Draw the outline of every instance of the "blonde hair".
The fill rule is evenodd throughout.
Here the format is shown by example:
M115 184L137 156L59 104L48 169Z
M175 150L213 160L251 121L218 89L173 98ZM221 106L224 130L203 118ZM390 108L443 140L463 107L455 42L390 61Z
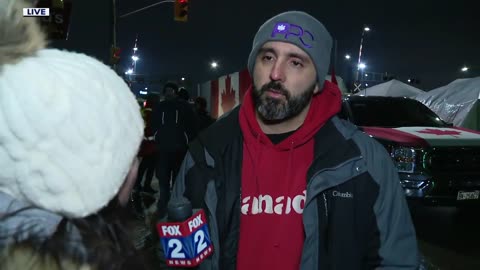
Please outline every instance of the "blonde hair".
M62 257L50 252L45 252L27 243L20 243L11 245L3 249L0 256L0 269L3 270L73 270L95 270L97 269L88 264L75 261L67 257Z
M2 41L0 45L0 66L7 64L14 64L18 62L26 56L34 55L37 51L46 47L47 43L46 37L43 31L36 22L36 18L29 18L23 17L23 8L31 7L31 4L23 0L0 0L0 40Z

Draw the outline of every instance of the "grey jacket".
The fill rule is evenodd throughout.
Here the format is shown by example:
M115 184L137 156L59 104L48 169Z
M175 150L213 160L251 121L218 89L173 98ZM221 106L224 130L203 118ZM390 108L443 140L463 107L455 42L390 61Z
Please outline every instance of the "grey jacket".
M315 156L307 176L307 195L303 215L305 238L300 269L418 269L419 259L415 232L396 168L384 147L349 123L334 117L315 135ZM172 199L184 196L191 200L194 208L203 208L207 212L211 238L214 245L214 254L201 265L198 269L236 269L241 199L241 164L243 149L243 139L238 123L238 108L215 123L192 143L176 180ZM337 194L352 194L346 198Z

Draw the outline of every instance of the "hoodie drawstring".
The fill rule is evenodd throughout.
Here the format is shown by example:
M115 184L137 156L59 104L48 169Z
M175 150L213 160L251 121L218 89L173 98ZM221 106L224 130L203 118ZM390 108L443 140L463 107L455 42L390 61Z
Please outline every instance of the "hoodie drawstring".
M294 141L291 141L290 145L289 154L289 159L286 176L289 182L291 180L293 176L292 175L293 166L294 154Z

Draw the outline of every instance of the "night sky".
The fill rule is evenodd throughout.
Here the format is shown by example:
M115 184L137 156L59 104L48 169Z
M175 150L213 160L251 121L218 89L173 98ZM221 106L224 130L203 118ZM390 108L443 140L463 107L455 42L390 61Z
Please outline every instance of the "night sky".
M378 1L266 0L261 1L243 0L190 0L189 22L183 23L173 21L173 4L169 3L157 6L118 21L118 44L123 50L122 71L132 62L130 57L136 35L139 35L139 58L136 72L149 74L160 79L186 77L193 82L201 82L245 68L253 37L258 28L265 20L278 13L289 10L301 10L310 13L322 22L338 42L337 75L341 76L347 71L344 55L348 52L356 62L363 25L367 24L372 30L365 39L362 58L372 72L388 72L403 80L412 77L420 78L421 84L417 87L427 90L444 85L459 77L466 77L459 70L464 65L471 67L469 76L480 76L480 17L473 1ZM107 62L111 40L109 0L73 0L69 40L53 42L52 46L83 52ZM152 0L118 0L118 15L158 2ZM212 60L218 61L221 67L215 71L210 69L209 64Z

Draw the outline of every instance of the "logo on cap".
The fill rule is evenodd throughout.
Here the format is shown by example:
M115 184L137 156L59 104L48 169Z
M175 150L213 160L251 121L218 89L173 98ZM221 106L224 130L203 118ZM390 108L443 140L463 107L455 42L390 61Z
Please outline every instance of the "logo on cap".
M312 48L314 46L311 44L314 40L314 38L312 34L312 33L307 30L304 30L301 26L284 22L283 22L275 24L275 25L272 32L271 37L274 37L278 35L283 35L283 38L289 40L293 38L298 38L301 43L302 43L304 47L308 48ZM306 43L305 39L310 40L310 43Z

